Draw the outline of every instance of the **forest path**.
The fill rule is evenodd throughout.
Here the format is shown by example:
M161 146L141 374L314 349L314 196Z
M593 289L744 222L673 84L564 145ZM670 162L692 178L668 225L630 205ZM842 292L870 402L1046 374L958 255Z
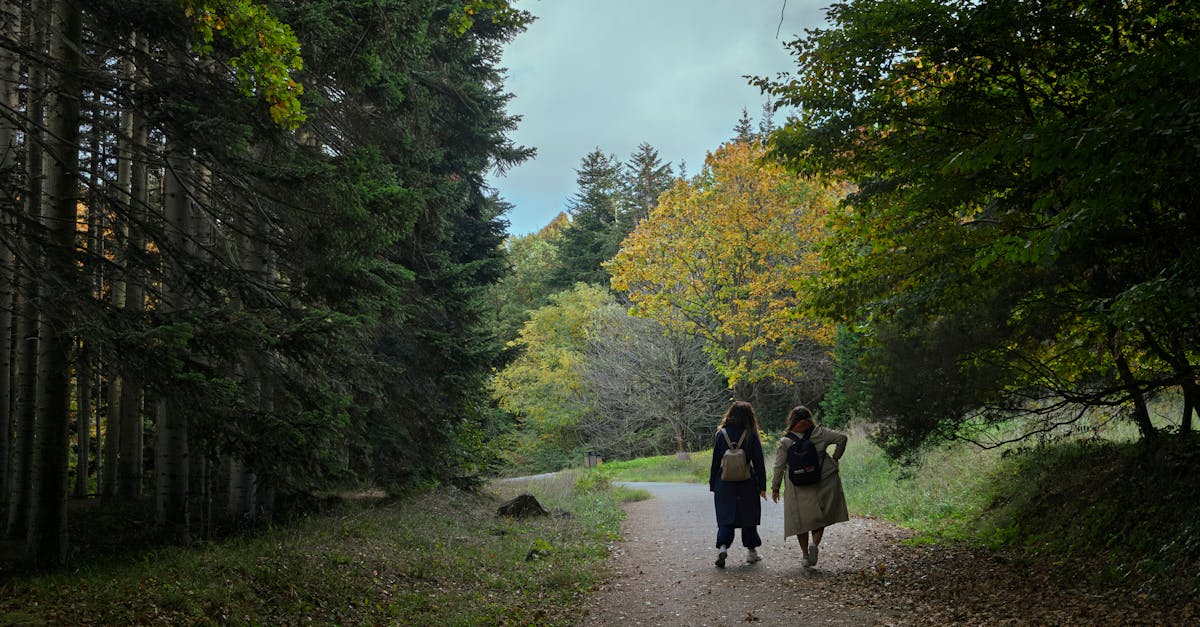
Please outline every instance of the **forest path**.
M622 541L616 544L610 563L615 573L589 600L580 625L911 625L915 624L1022 625L1079 625L1186 624L1195 619L1192 606L1161 607L1126 590L1097 589L1079 577L1065 576L1039 561L1010 559L999 553L962 546L907 546L901 541L913 534L881 520L857 517L827 529L818 566L805 569L796 539L783 540L782 503L763 503L761 562L747 565L739 533L724 570L715 567L713 498L704 484L626 483L651 492L653 499L627 504Z

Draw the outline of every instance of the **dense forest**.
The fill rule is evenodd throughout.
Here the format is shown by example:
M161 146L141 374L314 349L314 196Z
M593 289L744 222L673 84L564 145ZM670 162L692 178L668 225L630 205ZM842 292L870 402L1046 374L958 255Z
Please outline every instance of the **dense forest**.
M513 144L499 52L533 18L500 0L112 1L24 0L1 5L0 208L0 483L6 536L36 565L66 560L69 498L150 510L162 535L182 543L269 516L299 496L349 484L397 490L509 471L553 470L580 463L585 451L616 459L701 449L731 398L754 402L764 429L778 430L789 407L805 402L828 424L867 423L890 455L910 458L932 443L961 438L992 447L1023 438L1068 436L1105 420L1130 421L1145 442L1191 440L1200 394L1200 258L1194 188L1200 168L1200 9L1178 2L843 2L829 7L827 24L788 44L797 62L795 74L751 79L768 98L757 124L745 111L693 175L645 142L626 158L595 148L576 166L577 189L560 215L535 234L506 235L508 202L489 189L485 176L527 160L533 150Z
M271 512L281 498L351 481L389 487L471 473L487 426L485 381L500 352L483 323L483 288L502 274L503 206L484 185L485 172L517 163L531 154L505 137L516 121L507 115L497 60L500 46L521 30L529 17L500 2L372 1L291 2L207 1L86 2L34 0L3 3L0 139L3 172L0 415L6 537L23 542L33 563L55 563L68 557L67 497L93 497L108 505L151 503L162 532L182 542Z

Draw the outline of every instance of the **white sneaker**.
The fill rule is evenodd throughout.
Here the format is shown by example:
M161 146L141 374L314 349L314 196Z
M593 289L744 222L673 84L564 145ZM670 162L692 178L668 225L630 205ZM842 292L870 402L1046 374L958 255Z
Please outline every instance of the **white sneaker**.
M755 563L761 561L762 557L758 554L756 550L752 548L753 549L749 549L746 559L746 563Z
M814 543L810 545L809 550L809 555L808 566L814 566L817 564L819 553L819 545Z

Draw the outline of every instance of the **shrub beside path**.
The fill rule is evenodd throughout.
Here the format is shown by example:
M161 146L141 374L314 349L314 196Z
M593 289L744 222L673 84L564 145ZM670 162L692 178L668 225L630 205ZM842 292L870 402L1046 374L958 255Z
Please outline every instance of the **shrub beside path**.
M761 562L748 565L738 537L724 569L715 568L714 523L711 495L704 484L628 483L651 492L653 499L627 504L622 541L615 545L610 564L614 573L589 600L580 625L914 625L954 623L972 625L1191 625L1200 617L1192 604L1162 605L1125 590L1089 585L1086 576L1073 576L1042 561L959 545L909 546L902 543L911 533L879 520L858 517L827 529L817 568L805 569L797 541L783 542L782 504L763 502Z

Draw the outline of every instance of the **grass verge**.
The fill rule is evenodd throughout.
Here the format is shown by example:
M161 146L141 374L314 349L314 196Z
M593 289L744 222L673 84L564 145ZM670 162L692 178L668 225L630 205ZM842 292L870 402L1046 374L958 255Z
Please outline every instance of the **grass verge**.
M1077 570L1095 581L1114 584L1121 592L1171 601L1200 598L1200 481L1200 436L1183 439L1168 436L1153 444L1092 440L1024 450L1006 460L993 473L994 499L971 519L978 538L992 546L1018 547L1031 559L1069 560L1079 562Z
M709 451L690 453L689 459L680 461L675 454L620 461L606 462L600 467L611 473L613 480L639 482L707 483L712 455Z
M573 480L557 478L544 484L519 485L520 491L533 491L558 515L518 521L496 516L496 508L511 486L499 485L495 494L474 495L448 489L396 501L345 505L335 512L312 516L295 524L203 546L166 548L141 555L74 565L70 571L15 578L0 584L0 624L230 624L289 625L310 622L318 624L573 625L579 617L572 610L603 573L608 543L617 537L622 515L619 500L638 496L596 485L575 491Z

